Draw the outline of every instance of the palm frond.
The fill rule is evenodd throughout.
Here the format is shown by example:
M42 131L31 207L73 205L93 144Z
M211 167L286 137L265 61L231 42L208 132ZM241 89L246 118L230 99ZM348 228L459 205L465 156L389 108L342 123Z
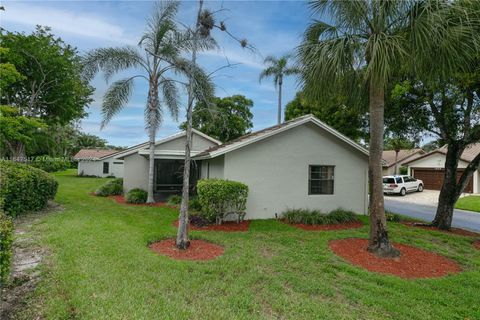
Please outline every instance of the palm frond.
M105 94L103 98L102 109L102 118L101 128L104 128L109 122L125 105L127 103L132 91L134 83L134 78L128 78L126 79L118 80L111 85Z
M271 66L261 71L261 72L259 76L259 82L260 82L265 78L272 76L273 76L278 73L277 67Z
M177 87L172 79L162 77L160 80L160 86L162 91L162 95L163 99L162 100L165 104L171 115L174 120L177 121L179 112L179 95Z

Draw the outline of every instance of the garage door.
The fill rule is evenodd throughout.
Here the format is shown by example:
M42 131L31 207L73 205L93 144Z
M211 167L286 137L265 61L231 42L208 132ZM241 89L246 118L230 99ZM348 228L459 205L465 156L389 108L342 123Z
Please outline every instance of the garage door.
M436 190L441 190L443 183L444 175L444 171L442 168L441 170L420 168L412 168L414 177L423 181L425 189ZM464 191L464 192L471 193L473 192L473 180L471 177L470 179ZM457 170L457 182L460 177L464 170Z

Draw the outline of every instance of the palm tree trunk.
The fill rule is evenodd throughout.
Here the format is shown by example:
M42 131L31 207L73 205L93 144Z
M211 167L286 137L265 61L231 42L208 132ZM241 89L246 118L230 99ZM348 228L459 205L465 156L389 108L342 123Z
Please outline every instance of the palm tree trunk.
M156 124L154 124L152 120L149 124L149 163L148 184L148 188L147 192L148 194L146 203L155 203L154 194L154 171L155 149ZM155 110L158 106L158 86L155 80L151 80L150 85L148 97L148 106L151 110L150 109L152 115L155 114Z
M385 215L383 191L382 178L382 160L384 126L384 88L370 84L369 94L370 124L370 146L369 169L369 177L371 189L370 200L370 235L368 251L373 253L380 257L395 257L399 256L400 252L394 248L389 241Z
M185 152L185 158L183 174L182 197L179 216L179 226L177 231L176 246L178 248L184 250L188 248L190 244L188 233L188 224L189 222L188 213L190 182L191 153L192 139L192 120L194 96L194 91L195 89L194 82L191 78L189 81L188 93L187 118ZM196 65L196 45L200 23L200 17L203 5L203 0L200 0L195 31L193 41L194 42L192 52L192 64ZM189 77L193 77L191 73Z
M395 150L395 162L394 171L394 175L397 175L398 173L398 165L397 160L398 162L398 157L399 151Z
M282 106L281 102L282 98L282 88L283 80L281 76L279 78L279 88L278 103L277 124L281 124L281 118Z

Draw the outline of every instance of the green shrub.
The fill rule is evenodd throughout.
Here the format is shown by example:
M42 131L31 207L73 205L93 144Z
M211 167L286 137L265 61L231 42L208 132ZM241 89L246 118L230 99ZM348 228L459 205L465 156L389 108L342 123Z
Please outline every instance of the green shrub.
M395 213L390 212L386 212L385 214L386 218L387 221L394 222L400 222L402 221L402 217L399 215Z
M168 204L172 206L177 206L181 204L182 198L180 195L170 195L167 200L167 204Z
M282 214L282 215L285 220L289 223L298 224L306 224L311 225L324 224L328 224L345 223L358 221L357 215L353 212L346 210L342 209L338 209L334 210L327 214L324 213L319 210L299 209L289 209Z
M246 208L246 203L248 195L248 186L240 182L217 179L205 179L203 180L199 180L197 184L198 198L202 209L200 213L204 218L211 222L215 221L217 217L221 217L227 212L244 212Z
M194 197L190 199L189 204L189 209L195 211L201 211L201 204L198 198L199 197Z
M17 163L9 161L0 161L0 199L3 204L3 209L6 214L13 217L19 214L29 211L35 211L40 210L46 207L49 200L53 199L57 191L58 183L53 177L44 171L25 164Z
M123 179L119 178L117 179L113 179L105 183L101 186L95 191L95 195L104 197L114 195L119 195L123 194Z
M13 232L13 223L11 218L0 212L0 288L7 282L10 271L11 262L12 254Z
M38 168L47 172L52 172L63 171L67 169L71 166L71 163L65 158L57 158L46 156L37 156L28 164L34 167Z
M125 199L127 203L138 204L142 204L146 203L148 195L147 191L144 190L139 188L135 188L127 192Z

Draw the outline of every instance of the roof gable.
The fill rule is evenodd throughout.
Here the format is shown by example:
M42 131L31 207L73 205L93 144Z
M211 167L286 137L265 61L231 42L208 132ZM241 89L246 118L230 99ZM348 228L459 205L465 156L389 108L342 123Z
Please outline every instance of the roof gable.
M196 158L206 158L215 157L243 147L285 131L307 123L313 123L328 133L338 138L358 151L368 156L370 152L355 142L318 119L312 115L306 115L301 117L270 127L245 135L239 138L217 146L210 148L196 156Z
M426 152L419 148L415 148L417 149L404 149L399 151L397 159L397 163L400 163L416 155L420 156ZM396 154L395 150L384 150L382 154L382 159L384 160L384 164L382 164L386 167L390 167L396 164L395 163Z
M480 154L480 143L473 143L475 144L470 144L464 151L460 157L460 160L464 161L468 163L474 160L475 157L479 154ZM405 162L405 164L409 164L415 162L415 161L423 159L432 155L433 154L440 154L445 155L447 154L448 146L446 145L442 147L434 150L419 157Z

